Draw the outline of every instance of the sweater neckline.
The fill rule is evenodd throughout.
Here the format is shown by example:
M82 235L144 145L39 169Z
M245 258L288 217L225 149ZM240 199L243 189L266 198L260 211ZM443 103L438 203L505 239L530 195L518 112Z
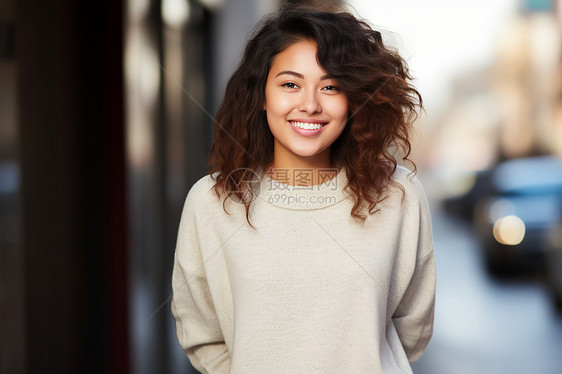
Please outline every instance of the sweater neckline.
M283 173L280 178L272 179L262 168L257 172L260 177L260 190L258 199L268 204L281 208L292 210L314 210L326 208L336 204L349 197L344 190L348 183L346 171L343 166L339 170L335 169L320 170L320 176L322 183L315 185L308 186L296 184L283 183ZM302 178L306 178L306 173L312 172L306 168L297 174Z

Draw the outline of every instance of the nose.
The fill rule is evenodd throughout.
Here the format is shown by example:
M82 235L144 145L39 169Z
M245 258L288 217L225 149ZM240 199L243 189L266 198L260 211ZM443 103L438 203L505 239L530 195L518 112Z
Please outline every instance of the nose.
M319 94L313 89L308 90L303 90L299 106L298 110L310 114L318 113L322 111L321 105L317 95Z

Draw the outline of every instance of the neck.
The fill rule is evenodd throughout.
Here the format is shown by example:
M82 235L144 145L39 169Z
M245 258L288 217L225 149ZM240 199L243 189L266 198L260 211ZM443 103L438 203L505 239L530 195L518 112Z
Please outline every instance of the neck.
M279 182L290 185L308 186L322 184L336 176L339 169L330 164L330 162L319 162L316 160L298 160L298 162L280 162L275 159L266 166L265 169L270 178L277 180Z

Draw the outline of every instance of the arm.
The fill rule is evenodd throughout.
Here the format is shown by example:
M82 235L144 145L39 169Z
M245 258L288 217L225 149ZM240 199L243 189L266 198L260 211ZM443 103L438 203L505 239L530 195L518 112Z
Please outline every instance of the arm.
M394 324L409 361L414 362L420 357L428 344L433 332L433 328L435 297L435 275L434 268L435 266L433 252L418 261L415 268L413 276L405 294L398 307L393 317Z
M205 272L203 259L201 255L197 234L195 218L190 209L190 199L188 195L180 223L172 276L172 284L173 294L171 309L176 325L176 335L181 346L195 368L205 374L228 373L230 362L230 356L224 341L209 289Z
M411 249L417 252L412 274L405 292L393 316L393 322L405 351L410 362L417 360L422 354L432 336L433 330L435 299L435 263L430 213L423 188L416 179L413 184L415 188L415 193L418 197L414 210L409 213L412 225L406 225L411 229L418 229L416 244L417 248Z

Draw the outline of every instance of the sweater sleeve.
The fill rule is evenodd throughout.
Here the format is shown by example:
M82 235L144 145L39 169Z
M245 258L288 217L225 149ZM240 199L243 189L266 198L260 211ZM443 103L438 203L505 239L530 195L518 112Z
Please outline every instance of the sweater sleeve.
M181 218L176 247L172 277L172 285L173 295L171 305L172 314L175 320L176 333L179 343L193 366L203 374L219 374L228 373L230 365L230 355L226 347L209 289L198 239L195 216L192 211L192 196L188 195Z
M433 328L435 301L435 264L430 213L423 189L416 178L414 182L419 200L413 216L417 231L417 248L411 248L417 252L412 274L405 292L393 316L393 321L409 361L414 362L420 357L428 344L433 332Z

